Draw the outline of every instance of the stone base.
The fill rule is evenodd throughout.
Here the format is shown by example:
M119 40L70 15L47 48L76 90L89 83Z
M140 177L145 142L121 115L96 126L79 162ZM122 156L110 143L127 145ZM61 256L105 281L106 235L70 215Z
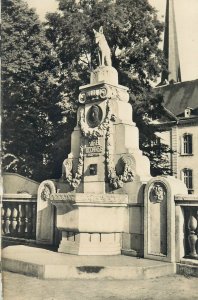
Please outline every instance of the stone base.
M118 280L144 280L150 278L157 278L155 277L170 275L175 273L175 264L171 263L166 263L152 260L140 259L133 257L117 255L109 256L80 256L57 253L56 252L34 247L30 247L20 245L16 246L5 247L2 252L3 262L3 270L6 271L13 272L44 279L89 279L93 280L97 279L106 280L113 279Z
M198 277L198 260L191 259L187 259L183 258L184 259L181 259L180 263L177 263L176 266L176 273L182 275L189 277L189 276Z
M68 253L66 254L85 255L117 255L121 254L121 250L120 233L78 233L72 232L62 231L62 239L57 252Z

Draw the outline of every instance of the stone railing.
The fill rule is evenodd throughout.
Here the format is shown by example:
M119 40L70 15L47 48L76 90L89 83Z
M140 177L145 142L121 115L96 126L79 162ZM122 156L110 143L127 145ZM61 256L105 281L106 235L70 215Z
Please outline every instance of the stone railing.
M36 202L37 202L36 198L29 194L9 194L3 195L2 207L1 208L1 219L2 223L1 228L2 232L2 236L27 239L35 239L36 235Z
M187 239L188 239L185 251L187 255L189 258L198 259L198 247L197 243L198 239L197 234L198 236L198 207L191 207L187 209L185 209L185 224L187 228Z
M198 195L175 195L176 211L176 238L177 246L176 244L177 249L176 253L179 253L178 260L183 257L191 259L198 259Z

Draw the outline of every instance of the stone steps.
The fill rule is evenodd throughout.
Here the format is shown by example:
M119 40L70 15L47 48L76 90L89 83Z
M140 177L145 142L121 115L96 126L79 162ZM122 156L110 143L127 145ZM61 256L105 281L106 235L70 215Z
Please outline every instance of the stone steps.
M132 280L152 278L174 274L175 272L175 264L145 259L137 259L139 258L120 255L108 256L79 256L59 253L44 249L19 245L7 247L2 251L3 263L3 270L18 273L43 279L124 279Z
M188 259L182 259L180 263L177 263L176 268L176 273L182 275L189 277L191 276L196 277L198 277L198 260Z

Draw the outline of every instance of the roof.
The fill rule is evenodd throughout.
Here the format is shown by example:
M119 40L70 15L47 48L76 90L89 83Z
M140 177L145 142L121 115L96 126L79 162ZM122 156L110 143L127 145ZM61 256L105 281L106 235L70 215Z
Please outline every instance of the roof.
M187 107L194 109L198 108L198 79L195 80L178 83L165 85L165 86L156 87L155 90L162 93L164 97L164 107L176 116L181 115Z

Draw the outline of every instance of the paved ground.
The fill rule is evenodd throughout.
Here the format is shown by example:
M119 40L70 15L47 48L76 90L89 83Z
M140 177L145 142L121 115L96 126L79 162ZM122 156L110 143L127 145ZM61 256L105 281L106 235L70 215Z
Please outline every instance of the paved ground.
M198 299L198 278L189 277L189 278L177 275L152 279L134 281L114 280L42 280L17 274L7 272L3 272L3 299L7 300L83 300L129 300L193 300Z

